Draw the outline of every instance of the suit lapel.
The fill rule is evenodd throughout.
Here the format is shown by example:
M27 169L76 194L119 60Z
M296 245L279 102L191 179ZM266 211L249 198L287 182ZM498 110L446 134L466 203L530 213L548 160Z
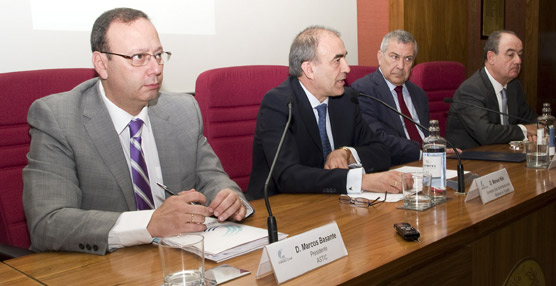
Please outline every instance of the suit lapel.
M485 95L487 102L485 107L488 108L500 111L499 104L496 93L492 84L489 79L484 66L479 73L482 80L487 90L487 94ZM496 113L492 112L487 112L487 116L492 122L497 124L501 124L500 115ZM508 103L510 97L507 93L508 99Z
M116 133L110 116L102 100L98 91L98 84L96 84L84 94L82 103L84 122L84 127L106 167L112 173L124 195L127 204L130 210L136 210L136 204L129 169L124 155L118 134Z
M374 82L377 86L378 94L374 96L376 96L385 102L392 107L396 109L396 104L393 98L392 93L387 84L381 73L377 71L375 74L375 78ZM386 115L385 121L389 121L398 133L399 136L405 137L405 132L402 125L399 115L394 112L390 110L386 110Z
M175 145L171 143L177 141L175 129L173 129L173 124L169 120L169 116L163 111L159 105L156 104L149 106L149 118L152 125L153 133L157 147L158 155L164 182L167 187L172 190L182 190L179 174L175 174L180 169L179 160L176 159Z
M298 79L294 79L293 83L295 99L297 103L298 114L299 114L307 129L307 131L314 142L318 146L321 154L323 149L318 128L318 125L315 118L314 113L306 94L300 84Z

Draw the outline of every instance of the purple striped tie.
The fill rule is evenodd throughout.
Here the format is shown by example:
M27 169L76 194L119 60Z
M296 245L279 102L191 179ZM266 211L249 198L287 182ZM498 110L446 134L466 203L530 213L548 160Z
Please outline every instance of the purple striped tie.
M130 135L130 154L133 185L136 201L137 209L140 210L154 209L154 206L147 169L141 145L142 140L141 137L143 121L138 118L129 122Z

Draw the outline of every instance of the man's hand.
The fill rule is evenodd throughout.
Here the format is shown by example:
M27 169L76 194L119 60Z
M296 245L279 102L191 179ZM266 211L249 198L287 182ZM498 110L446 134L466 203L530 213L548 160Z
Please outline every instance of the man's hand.
M536 142L537 140L537 125L535 124L530 124L526 125L523 125L526 127L527 131L527 139L530 141Z
M208 208L210 213L217 217L219 221L224 221L230 218L236 221L241 221L245 217L246 211L245 207L240 199L238 194L230 189L225 188L219 192L211 203Z
M324 168L325 169L336 169L334 168L348 169L348 162L349 160L348 155L349 155L345 150L341 149L336 149L331 152L328 156L325 163Z
M446 153L449 154L455 154L454 149L450 148L446 148ZM462 150L458 148L456 148L456 152L457 150L458 154L461 154L462 152Z
M376 192L400 193L402 190L401 181L401 177L402 173L397 171L388 171L386 172L375 173L369 174L364 174L362 181L362 190Z
M209 209L203 205L207 201L204 195L192 189L188 191L181 191L178 195L169 197L164 201L162 205L155 210L147 227L148 231L152 237L164 237L177 235L182 233L203 231L207 226L203 224L206 216L210 216ZM200 203L200 205L193 205L190 203Z

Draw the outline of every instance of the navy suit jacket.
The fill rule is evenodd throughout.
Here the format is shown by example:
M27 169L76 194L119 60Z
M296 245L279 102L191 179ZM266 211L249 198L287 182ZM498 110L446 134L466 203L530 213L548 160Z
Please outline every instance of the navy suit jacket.
M507 99L508 113L526 120L520 120L515 118L509 117L509 125L501 125L500 114L461 104L453 103L448 114L446 139L459 148L466 149L484 145L507 143L511 141L525 139L521 128L516 124L526 124L535 123L538 115L527 105L522 87L518 79L513 79L507 86ZM500 111L496 94L494 89L483 67L460 85L456 91L453 99L457 101L461 101L495 110Z
M291 123L286 136L268 188L269 195L280 193L346 193L347 169L337 169L327 170L323 169L324 161L321 142L318 129L318 125L308 99L298 79L291 76L278 87L268 92L263 99L257 117L257 122L253 145L253 159L251 176L246 195L249 200L262 198L264 185L274 156L288 118L288 102L292 101L292 116ZM387 170L390 165L390 155L388 149L376 136L363 120L360 113L359 106L351 98L357 94L352 88L346 88L343 96L329 97L328 110L335 147L349 146L355 148L367 173Z
M421 148L420 144L407 138L399 115L376 101L365 97L359 97L362 115L364 120L368 123L370 127L389 148L391 155L391 160L393 165L402 164L419 160ZM351 86L353 88L382 100L392 107L397 108L391 92L381 72L377 69L376 71L365 76L355 81ZM428 128L429 126L429 110L428 99L424 90L407 80L405 85L410 95L421 124ZM428 136L428 130L422 130L425 136Z

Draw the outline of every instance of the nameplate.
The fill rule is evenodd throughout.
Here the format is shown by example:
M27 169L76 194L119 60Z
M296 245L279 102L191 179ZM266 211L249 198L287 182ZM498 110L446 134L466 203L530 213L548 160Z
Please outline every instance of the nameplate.
M548 167L548 169L551 169L556 168L556 155L554 155Z
M480 196L483 204L487 203L514 191L514 188L510 180L507 172L505 168L495 172L482 176L473 180L472 182L465 201L466 202Z
M265 246L261 257L257 273L257 279L273 272L278 284L282 283L347 255L347 252L336 221L303 233Z

